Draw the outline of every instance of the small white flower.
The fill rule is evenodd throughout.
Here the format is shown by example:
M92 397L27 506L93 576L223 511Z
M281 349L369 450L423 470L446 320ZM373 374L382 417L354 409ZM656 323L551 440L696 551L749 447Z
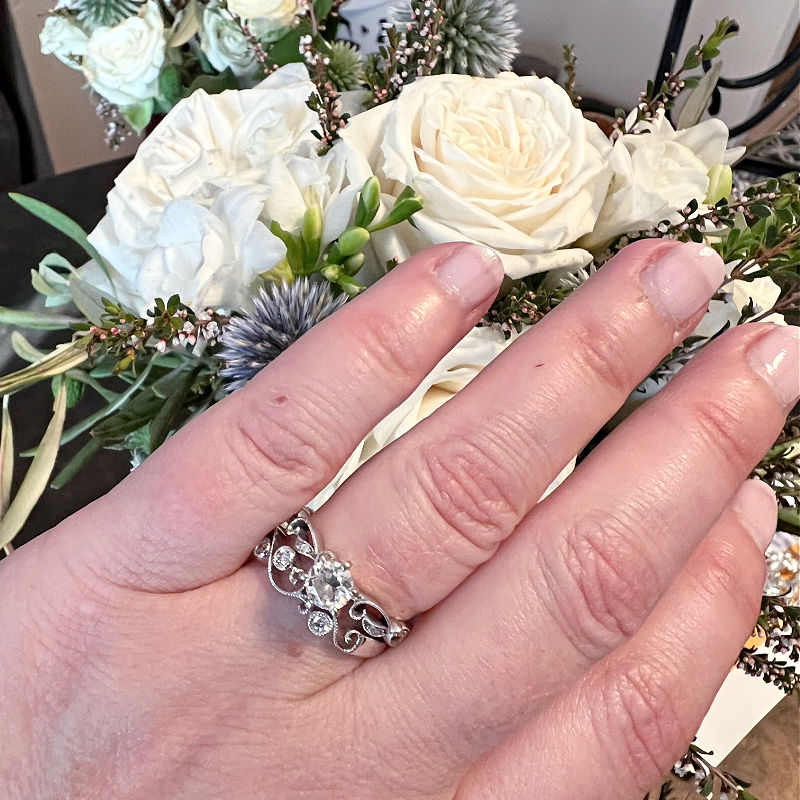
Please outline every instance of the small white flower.
M64 16L47 16L43 29L40 34L40 48L42 53L55 55L64 64L75 69L81 69L81 59L86 52L90 37L76 24L70 19Z
M148 0L137 16L128 18L114 27L100 27L93 32L89 40L82 64L83 72L93 89L109 101L122 107L135 105L158 94L158 76L165 57L164 27L161 13L155 0Z

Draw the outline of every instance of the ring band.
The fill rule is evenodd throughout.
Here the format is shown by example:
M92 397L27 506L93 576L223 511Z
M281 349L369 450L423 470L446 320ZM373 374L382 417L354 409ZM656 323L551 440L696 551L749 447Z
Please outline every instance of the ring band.
M309 630L318 637L332 634L332 642L339 651L352 654L368 639L380 641L391 647L397 645L408 635L410 628L406 623L392 619L378 604L358 591L349 570L351 564L338 560L330 550L320 550L318 533L313 527L310 510L304 507L294 517L278 526L255 547L253 556L266 565L271 585L284 595L300 600L299 611L306 616Z

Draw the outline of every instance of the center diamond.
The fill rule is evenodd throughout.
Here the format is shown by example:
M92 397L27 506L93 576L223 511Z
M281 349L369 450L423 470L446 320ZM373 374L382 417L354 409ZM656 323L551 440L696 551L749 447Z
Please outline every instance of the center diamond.
M306 586L307 593L314 605L333 611L338 610L353 598L354 586L353 580L349 571L343 564L327 556L320 555L309 570Z

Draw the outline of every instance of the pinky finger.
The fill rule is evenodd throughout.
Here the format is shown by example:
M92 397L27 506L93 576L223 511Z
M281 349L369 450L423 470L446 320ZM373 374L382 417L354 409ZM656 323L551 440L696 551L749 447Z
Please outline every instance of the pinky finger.
M753 626L759 605L765 570L762 556L774 530L776 507L773 493L761 481L748 481L740 488L731 505L695 552L639 632L627 643L601 661L578 684L476 765L465 778L455 800L510 800L523 797L546 797L550 800L641 798L684 752Z

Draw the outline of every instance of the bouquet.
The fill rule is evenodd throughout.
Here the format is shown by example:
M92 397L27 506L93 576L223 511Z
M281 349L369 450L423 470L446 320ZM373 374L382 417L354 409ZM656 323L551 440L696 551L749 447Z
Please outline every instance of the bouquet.
M507 72L516 49L514 16L473 16L464 29L464 6L489 8L491 1L414 0L387 25L385 45L366 58L358 90L338 91L331 77L328 44L320 30L299 37L300 62L277 68L253 88L210 94L201 88L177 104L142 146L109 195L107 215L88 236L61 212L18 194L14 199L82 245L90 260L78 268L53 253L32 272L33 287L45 298L42 312L0 309L0 321L22 328L64 330L64 342L44 353L18 330L12 334L13 349L29 365L0 379L3 402L1 544L7 551L48 482L61 488L103 447L127 450L134 468L186 422L246 382L298 338L409 256L430 244L466 240L491 246L503 259L507 278L490 310L405 402L370 433L311 507L320 506L356 468L459 391L516 337L538 322L631 240L645 237L701 241L722 255L728 274L698 328L668 356L630 397L619 417L659 390L707 344L731 326L764 320L800 325L800 187L794 174L734 189L732 166L743 149L728 149L728 130L721 121L703 118L717 72L695 73L702 62L713 60L736 26L726 18L678 60L660 84L648 84L632 112L618 111L610 137L578 110L572 49L567 48L566 84ZM778 493L780 519L759 623L737 666L788 693L800 691L800 614L797 579L800 524L800 409L794 409L779 440L754 471ZM13 396L40 381L53 382L54 413L17 494L11 499ZM745 783L713 767L709 754L695 745L674 770L705 795L749 798ZM87 391L103 398L102 410L65 424ZM86 443L77 455L53 475L59 445L79 438ZM667 114L681 93L689 95L675 126ZM158 11L151 2L137 20Z
M209 93L250 87L281 66L300 59L299 39L313 33L325 41L325 56L329 61L329 76L338 91L356 88L364 70L356 47L335 39L342 0L143 0L60 0L46 19L40 37L41 53L54 55L67 66L82 72L94 96L98 96L97 114L105 123L106 141L114 150L134 132L140 133L182 99L200 88Z

